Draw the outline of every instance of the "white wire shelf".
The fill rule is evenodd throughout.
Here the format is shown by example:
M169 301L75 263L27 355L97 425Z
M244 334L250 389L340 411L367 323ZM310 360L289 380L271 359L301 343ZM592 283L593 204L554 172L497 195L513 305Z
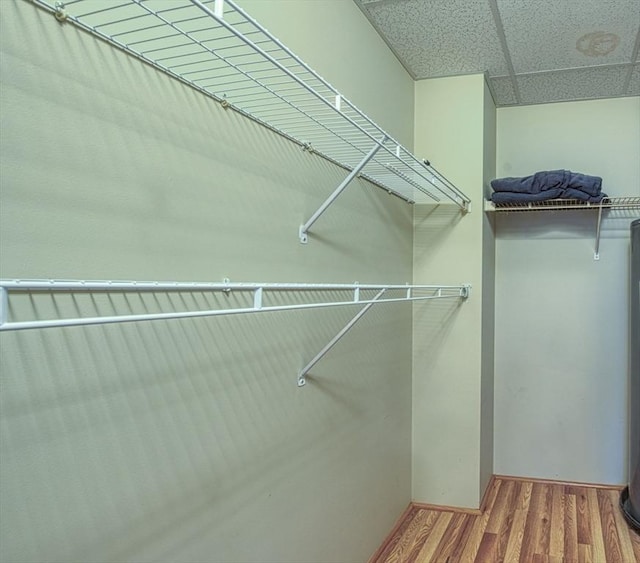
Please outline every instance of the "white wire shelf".
M159 320L182 319L261 312L270 312L376 303L415 301L444 298L467 298L471 286L425 285L325 284L285 283L234 283L131 281L99 281L40 279L31 280L1 279L0 284L0 331L37 329ZM162 293L237 294L252 294L248 304L237 307L228 306L225 301L207 302L208 307L203 309L131 314L97 314L93 316L62 316L58 318L21 321L10 319L10 298L15 294L76 294L118 294ZM332 292L342 298L337 300L318 299L318 293ZM310 298L294 301L301 294L306 294ZM371 293L383 292L377 297Z
M264 312L286 311L344 306L362 306L356 314L298 373L297 384L300 388L306 384L308 373L365 314L373 305L439 299L467 299L470 293L470 285L392 285L358 284L252 283L234 283L131 281L37 280L13 280L1 279L0 284L0 332L138 322L196 318ZM12 300L18 296L27 296L31 309L48 310L44 304L36 304L37 295L67 297L71 297L73 303L65 305L54 300L48 308L55 318L39 318L24 320L12 319L20 305L12 306ZM198 295L201 299L157 299L162 294ZM143 310L139 312L116 313L119 307L113 298L113 293L125 297L119 303L128 310ZM152 295L151 299L133 303L131 298L132 294ZM90 310L92 315L82 316L77 312L82 309ZM86 298L82 305L75 299L81 296ZM109 297L106 302L98 299L100 295ZM149 312L149 308L168 309ZM328 292L328 298L320 297ZM205 298L213 295L221 298Z
M70 0L63 3L50 0L32 0L37 4L51 11L59 21L70 22L163 72L294 141L307 150L312 151L367 179L411 203L451 203L467 211L471 200L425 160L418 159L390 136L231 0ZM303 225L305 234L317 217Z
M597 218L594 256L594 260L599 260L600 256L599 252L603 211L606 211L616 217L634 217L640 215L640 197L634 196L626 196L622 197L604 197L600 203L592 203L579 200L555 199L538 202L526 203L495 203L491 201L485 201L485 211L492 212L506 212L515 213L522 212L545 211L593 210L598 212Z
M589 209L593 210L604 209L619 210L623 211L640 210L640 197L617 197L605 198L599 203L591 203L578 200L562 199L555 199L538 202L528 203L500 203L496 204L491 201L485 201L485 211L496 212L518 212L541 211L568 210L576 210Z

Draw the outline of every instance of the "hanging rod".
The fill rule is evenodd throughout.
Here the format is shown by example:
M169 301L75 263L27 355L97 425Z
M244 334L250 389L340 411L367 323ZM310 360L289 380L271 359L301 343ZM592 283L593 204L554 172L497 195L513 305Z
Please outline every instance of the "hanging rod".
M0 284L0 331L10 331L160 320L181 319L252 313L312 309L350 305L412 301L446 298L468 298L470 285L388 285L364 284L254 283L165 282L147 281L98 281L41 279L37 280L17 280L1 279ZM235 292L252 294L252 305L234 308L215 308L200 310L134 314L104 315L89 317L65 317L53 319L15 321L10 319L10 297L17 293L81 294L102 293L139 293L143 292L168 293L178 292L187 293L223 293L228 295ZM322 291L345 291L353 293L351 298L335 301L312 300L304 303L284 304L265 304L268 294L283 294L298 292L318 292ZM382 299L366 297L362 292L382 290L387 293L396 291L399 295Z
M469 211L470 199L426 160L417 158L390 136L231 0L186 0L170 3L163 0L123 0L119 2L97 4L91 0L70 0L63 3L50 0L31 0L49 11L61 22L69 22L221 103L226 108L231 108L295 142L309 152L316 153L350 171L356 169L377 142L382 138L378 153L360 167L359 175L410 203L453 203L464 211ZM303 225L300 232L301 241L307 235Z

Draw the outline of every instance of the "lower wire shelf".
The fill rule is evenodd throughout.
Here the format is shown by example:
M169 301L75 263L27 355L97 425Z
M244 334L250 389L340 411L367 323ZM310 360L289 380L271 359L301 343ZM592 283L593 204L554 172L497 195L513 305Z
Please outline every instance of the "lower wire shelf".
M445 299L467 299L470 293L470 284L456 285L336 284L286 283L233 283L227 280L220 283L196 282L114 281L0 279L0 331L14 331L161 320L184 319L263 312L271 312L346 306L362 306L356 314L298 374L297 385L305 386L307 374L350 329L376 304ZM33 298L43 294L50 296L88 296L91 301L88 308L92 312L85 316L78 313L81 308L74 303L74 307L51 307L54 318L13 319L19 306L13 307L11 301L18 296ZM156 299L153 306L159 310L118 314L111 299L102 310L94 300L99 295L107 295L110 299L115 293L125 296L134 294L169 295L176 294L200 295L202 299L192 301L189 307L185 299L164 301L164 307L171 310L162 310L162 304ZM132 309L130 301L126 300L126 306ZM75 314L64 314L66 309Z
M470 290L470 285L429 285L357 284L267 283L236 283L131 281L99 281L40 279L36 280L0 279L0 331L34 329L188 318L306 309L353 305L425 300L443 298L467 298ZM145 313L78 316L22 321L9 319L10 297L18 293L82 294L95 293L215 293L229 295L233 293L252 294L251 303L241 307L224 307L222 302L217 302L215 307L195 310ZM303 302L269 304L264 301L268 294L290 295L311 294L311 299ZM337 300L319 299L314 294L319 292L332 292L341 294ZM374 296L366 295L368 291L379 292ZM349 292L352 296L346 300L344 292Z

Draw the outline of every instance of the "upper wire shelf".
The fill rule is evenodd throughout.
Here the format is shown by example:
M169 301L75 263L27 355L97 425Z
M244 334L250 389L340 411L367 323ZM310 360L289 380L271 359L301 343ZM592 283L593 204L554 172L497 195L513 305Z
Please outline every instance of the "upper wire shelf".
M354 170L375 146L379 149L358 172L363 177L411 203L453 203L467 211L471 200L425 160L418 159L383 130L231 0L70 0L64 3L47 0L33 0L53 12L59 21L68 21L116 46L120 49L277 132L349 170Z

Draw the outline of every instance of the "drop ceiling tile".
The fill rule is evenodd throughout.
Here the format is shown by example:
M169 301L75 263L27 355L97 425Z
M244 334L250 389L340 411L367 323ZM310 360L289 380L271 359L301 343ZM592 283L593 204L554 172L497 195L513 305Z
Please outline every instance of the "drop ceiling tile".
M628 71L628 66L591 68L523 75L516 76L522 103L527 104L561 101L624 96L624 86Z
M640 64L636 64L633 68L630 81L629 86L626 93L628 95L635 95L640 96Z
M503 25L508 47L516 75L540 71L632 62L632 56L640 19L640 2L636 0L538 0L530 2L519 0L496 0Z
M510 77L497 77L490 79L491 88L494 95L494 101L497 106L513 105L517 103L517 99L515 93L512 82Z
M492 75L507 75L508 71L489 4L486 0L405 0L387 1L363 3L371 19L392 46L397 55L417 79L488 71Z

